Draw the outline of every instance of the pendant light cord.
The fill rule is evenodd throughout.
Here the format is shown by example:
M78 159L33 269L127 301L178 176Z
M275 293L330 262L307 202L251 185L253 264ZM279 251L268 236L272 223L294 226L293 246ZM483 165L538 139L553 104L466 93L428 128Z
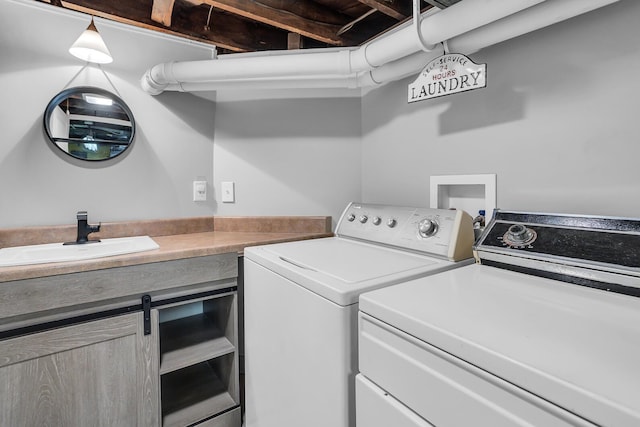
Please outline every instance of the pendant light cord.
M76 78L86 69L89 64L87 62L68 82L63 88L63 90L67 89Z
M107 73L103 69L101 64L98 64L98 66L107 80L114 90L118 96L118 97L122 98L122 97L118 90L115 86L110 78Z
M115 92L118 97L122 98L122 97L115 85L113 83L111 79L108 75L103 68L101 64L96 64L99 68L102 73L105 77L108 82ZM78 78L78 77L90 64L88 61L69 81L63 88L63 90L67 89L71 84L72 82Z

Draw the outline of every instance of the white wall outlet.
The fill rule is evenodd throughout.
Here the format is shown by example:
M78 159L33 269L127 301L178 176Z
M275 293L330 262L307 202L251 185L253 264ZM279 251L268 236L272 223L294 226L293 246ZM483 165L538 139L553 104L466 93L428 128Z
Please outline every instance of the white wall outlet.
M193 201L206 201L207 199L207 181L193 181Z
M221 184L222 202L225 203L234 203L235 199L234 182L222 182Z

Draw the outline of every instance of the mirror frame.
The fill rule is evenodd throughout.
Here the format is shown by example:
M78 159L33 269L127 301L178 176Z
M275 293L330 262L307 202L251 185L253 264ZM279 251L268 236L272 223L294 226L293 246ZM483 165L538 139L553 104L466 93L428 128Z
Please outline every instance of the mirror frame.
M132 112L126 103L118 96L109 91L101 88L89 86L79 86L65 89L53 97L46 107L43 118L45 131L52 144L59 150L66 155L76 159L92 162L101 161L106 161L114 159L129 151L134 141L136 131L135 120ZM75 142L75 140L54 137L51 132L50 117L54 110L58 107L60 103L74 94L79 94L81 93L90 93L112 99L114 104L121 108L127 115L131 124L131 134L126 148L115 155L103 158L97 158L93 159L76 156L62 148L58 143L63 140L66 142ZM80 143L84 140L76 140Z

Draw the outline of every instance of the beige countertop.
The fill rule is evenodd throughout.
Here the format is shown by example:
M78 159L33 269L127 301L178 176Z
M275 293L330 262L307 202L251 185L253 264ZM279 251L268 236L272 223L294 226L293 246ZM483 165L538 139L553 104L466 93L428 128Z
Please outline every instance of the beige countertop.
M141 235L148 235L159 245L158 249L143 252L79 261L28 265L9 267L0 267L0 282L4 282L88 271L198 257L231 252L242 254L244 247L332 236L331 229L331 217L319 216L317 217L205 217L171 220L143 221L103 224L100 233L92 234L89 238L106 238ZM69 241L75 239L75 226L56 226L0 230L0 247Z

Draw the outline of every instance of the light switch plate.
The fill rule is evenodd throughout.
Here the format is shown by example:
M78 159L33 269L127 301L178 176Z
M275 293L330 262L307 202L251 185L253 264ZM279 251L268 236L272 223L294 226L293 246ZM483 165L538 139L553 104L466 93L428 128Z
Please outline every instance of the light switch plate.
M225 203L234 203L235 199L234 182L222 182L221 184L222 202Z

